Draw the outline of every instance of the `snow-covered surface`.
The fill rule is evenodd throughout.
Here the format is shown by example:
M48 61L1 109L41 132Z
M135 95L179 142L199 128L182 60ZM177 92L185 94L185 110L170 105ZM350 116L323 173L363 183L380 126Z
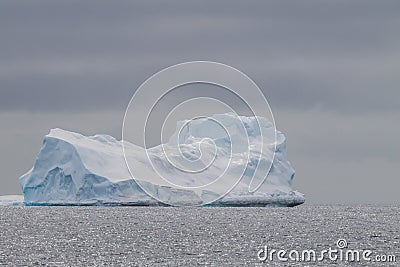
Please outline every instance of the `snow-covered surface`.
M5 196L0 196L0 206L16 206L23 205L24 200L24 196L22 195L3 195Z
M19 182L24 194L24 200L26 205L63 205L108 204L153 205L160 204L157 200L147 195L133 179L126 165L122 147L124 145L127 160L131 169L132 173L146 191L156 192L157 198L172 203L182 204L187 200L198 199L198 203L204 203L221 192L171 188L167 183L155 178L155 173L144 148L124 141L124 144L109 135L97 135L89 137L60 129L53 129L44 138L42 148L32 169L20 178ZM232 137L238 146L232 152L234 161L230 162L233 166L233 171L227 175L235 174L235 170L244 170L244 176L231 192L211 205L275 205L290 206L304 203L304 198L302 194L291 189L294 171L287 159L285 136L278 131L276 137L276 147L270 145L263 151L253 151L247 142L250 137L253 143L259 141L260 132L254 123L255 117L241 117L241 122L246 124L246 136L239 132ZM213 131L211 125L205 120L200 120L190 125L190 130L181 141L175 132L167 144L148 149L149 156L160 168L163 174L173 177L174 181L188 187L206 183L215 178L217 172L221 172L219 166L224 166L228 157L216 157L216 167L211 167L206 175L202 174L195 179L187 179L187 175L177 172L170 163L181 164L178 155L195 155L201 145L202 161L199 161L200 167L206 164L208 154L212 154L217 150L221 154L227 153L227 140L223 138L218 130ZM275 157L266 181L254 192L249 192L249 184L255 173L255 167L258 163L266 176L273 151L275 147ZM213 116L229 125L239 123L236 118L229 114L220 114ZM271 125L267 120L261 119L261 132L270 129ZM178 122L178 128L185 122ZM178 142L181 150L176 147ZM250 154L243 153L246 149Z

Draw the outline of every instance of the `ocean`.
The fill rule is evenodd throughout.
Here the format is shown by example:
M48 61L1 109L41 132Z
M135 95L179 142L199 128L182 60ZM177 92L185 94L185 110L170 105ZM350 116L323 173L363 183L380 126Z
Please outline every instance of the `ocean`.
M0 265L21 266L43 265L52 266L234 266L398 266L400 261L400 206L324 206L302 205L291 208L256 208L214 207L192 208L162 207L0 207ZM358 254L361 258L357 261Z

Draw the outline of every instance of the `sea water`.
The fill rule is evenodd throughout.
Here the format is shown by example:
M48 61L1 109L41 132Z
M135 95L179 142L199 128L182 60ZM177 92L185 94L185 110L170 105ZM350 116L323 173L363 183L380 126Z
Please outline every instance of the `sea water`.
M227 208L125 207L0 207L0 265L20 266L31 265L64 266L97 266L101 265L144 266L304 266L310 265L329 266L377 266L381 264L376 261L376 256L388 256L382 266L397 266L400 261L400 206L319 206L303 205L291 208ZM342 254L348 250L371 251L369 261L361 260L357 262L345 258L333 260L326 255L322 260L296 258L301 252L313 250L319 257L324 250L338 250L342 246ZM278 258L278 250L286 251L283 257ZM388 259L390 255L398 257Z

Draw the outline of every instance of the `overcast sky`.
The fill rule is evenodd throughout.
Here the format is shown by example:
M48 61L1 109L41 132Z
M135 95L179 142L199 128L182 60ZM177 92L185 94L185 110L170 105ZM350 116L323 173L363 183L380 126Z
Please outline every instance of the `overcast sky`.
M277 128L287 135L289 159L296 170L294 188L306 194L307 203L399 203L400 123L400 1L321 1L179 1L103 1L0 1L0 194L21 194L17 179L31 168L40 149L43 136L52 128L58 127L87 134L105 133L120 138L123 113L135 89L152 74L170 65L191 60L210 60L228 64L246 73L259 85L267 97L275 116Z

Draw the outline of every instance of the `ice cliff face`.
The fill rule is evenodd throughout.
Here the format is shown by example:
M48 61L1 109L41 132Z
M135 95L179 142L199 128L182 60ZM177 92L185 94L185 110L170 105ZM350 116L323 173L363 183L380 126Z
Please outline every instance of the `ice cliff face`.
M161 204L155 199L147 195L133 179L126 165L121 142L110 136L104 135L98 135L87 137L80 134L58 129L54 129L44 138L41 150L32 169L20 178L19 182L24 194L24 202L29 205L94 205L114 204L131 205L157 205ZM262 160L266 161L270 158L271 146L261 155L257 152L250 152L248 161L240 158L241 150L248 149L248 144L243 141L243 136L239 133L231 138L244 145L233 152L238 160L231 163L245 169L242 179L231 192L210 205L242 205L257 206L272 205L291 206L300 204L304 202L303 195L291 189L294 171L287 159L285 138L282 133L277 132L274 162L265 181L255 192L249 192L249 185L257 163L262 167ZM167 144L149 149L149 156L167 172L185 185L193 185L198 181L185 179L185 175L174 171L170 162L178 153L176 144L181 144L180 153L196 157L196 147L202 146L203 155L207 158L208 146L213 152L216 148L223 154L229 146L228 140L221 138L218 130L213 130L205 119L192 123L183 139L175 133ZM140 177L134 177L139 180L143 177L147 177L140 184L144 189L157 193L157 199L168 199L172 202L183 203L187 200L197 199L201 203L216 192L172 188L167 185L151 179L154 175L153 167L148 162L148 157L144 148L124 142L126 158L130 163L130 167L139 169ZM247 138L251 137L256 141L260 134L254 126L254 117L241 117L246 126ZM214 115L221 120L228 121L228 126L236 123L235 118L228 114ZM270 127L270 123L263 118L261 129ZM210 174L218 170L218 166L214 169L210 168ZM208 140L214 145L207 144ZM165 150L166 154L160 153ZM178 126L183 123L179 121ZM202 138L207 135L207 139Z

